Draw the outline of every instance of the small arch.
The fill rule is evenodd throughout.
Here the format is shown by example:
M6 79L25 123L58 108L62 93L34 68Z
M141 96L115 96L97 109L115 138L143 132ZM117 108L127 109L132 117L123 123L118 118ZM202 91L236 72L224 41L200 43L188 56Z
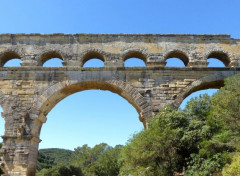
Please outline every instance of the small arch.
M59 52L55 51L47 51L49 52L45 52L41 55L39 63L40 67L41 66L45 65L46 62L53 59L53 60L57 59L63 61L63 57ZM59 65L58 63L57 66Z
M179 50L173 50L175 51L171 51L165 55L165 61L169 60L167 59L171 59L175 58L173 59L178 59L182 61L185 67L186 66L187 66L189 62L189 57L188 59L187 53L186 55L183 51Z
M218 59L214 58L209 58L207 59L208 67L226 67L224 63Z
M52 58L50 59L45 62L44 61L43 67L62 67L63 65L62 64L62 60L58 58Z
M146 64L142 59L136 58L130 58L126 60L125 59L124 66L125 67L145 67L146 65Z
M134 58L141 59L145 64L146 66L147 58L147 54L144 53L140 51L135 50L131 50L126 52L125 53L123 56L124 62L129 59Z
M11 59L6 62L3 66L6 67L20 67L21 65L21 59L15 58L13 59Z
M166 60L166 65L164 66L169 67L185 67L185 65L181 59L177 58L170 58Z
M8 51L3 53L0 55L0 66L3 67L7 62L11 60L15 60L14 63L16 60L16 59L20 60L21 63L21 56L17 53L14 51ZM18 64L17 66L19 66ZM15 67L15 64L14 65Z
M84 63L83 67L104 67L104 62L101 60L97 58L93 58L89 60Z
M88 51L82 58L82 66L84 66L86 62L92 59L96 59L101 60L104 64L105 60L104 55L101 53L97 51Z
M216 59L222 62L226 67L229 66L230 62L230 58L227 52L221 51L214 51L210 52L208 55L207 53L206 60L211 59ZM217 64L216 66L218 66Z

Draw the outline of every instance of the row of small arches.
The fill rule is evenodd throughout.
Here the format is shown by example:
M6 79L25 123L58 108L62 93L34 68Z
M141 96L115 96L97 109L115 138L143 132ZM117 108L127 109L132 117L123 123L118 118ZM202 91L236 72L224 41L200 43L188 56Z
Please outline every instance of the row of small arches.
M165 58L166 66L173 67L183 67L188 66L189 60L189 59L186 54L180 51L173 51L169 53L165 56ZM62 66L62 62L64 62L62 55L55 51L50 51L52 52L47 52L41 55L40 60L37 66L54 67L60 67ZM124 55L124 66L127 67L141 67L146 66L147 60L147 56L142 53L138 51L134 52L132 51ZM209 67L215 67L213 66L220 67L229 66L230 62L230 60L229 56L225 52L219 51L214 51L212 52L206 56L207 62L209 62ZM98 52L94 51L92 52L86 53L82 58L82 65L80 66L87 67L103 67L104 65L105 59L104 55ZM15 52L13 52L9 51L11 52L6 52L0 55L0 66L20 66L21 64L21 57Z

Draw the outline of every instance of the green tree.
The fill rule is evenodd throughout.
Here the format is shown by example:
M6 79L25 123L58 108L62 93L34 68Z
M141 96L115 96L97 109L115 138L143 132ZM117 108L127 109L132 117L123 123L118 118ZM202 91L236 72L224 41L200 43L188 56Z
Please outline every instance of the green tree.
M72 175L79 176L83 176L83 174L81 168L73 166L70 165L69 167L62 165L58 165L53 167L52 168L46 169L45 168L41 170L41 171L37 173L37 176L74 176Z
M95 173L96 175L105 176L117 176L119 173L120 167L119 169L118 158L121 151L122 145L118 145L113 148L108 148L104 153L100 155L94 166Z
M120 175L144 175L148 176L155 175L173 175L174 172L181 170L181 166L179 163L184 160L178 153L181 143L181 139L183 136L185 129L188 124L188 120L182 111L177 111L169 106L167 106L161 110L150 123L149 129L136 134L122 150L120 162L122 166L120 171Z
M202 175L206 173L210 174L221 171L222 168L228 160L228 155L222 154L229 149L212 142L215 135L213 128L207 123L208 116L210 115L212 105L211 104L211 97L204 95L197 98L191 99L183 110L177 110L167 106L158 113L150 123L149 129L136 134L129 142L127 146L123 148L120 160L119 160L122 165L120 175L130 175L128 174L137 175L172 175L176 172L182 172L184 167L189 171L186 174L190 175L194 173L196 175Z
M214 128L216 135L215 137L219 144L226 145L233 148L237 148L239 144L240 138L240 115L239 117L240 111L240 74L238 74L226 79L225 82L225 86L218 91L214 97L213 95L212 102L212 106L213 106L209 120L210 125Z
M92 148L87 146L88 145L84 145L81 147L77 147L74 151L71 157L70 161L71 165L77 166L78 167L83 168L83 170L84 174L89 175L96 175L98 169L99 172L98 164L99 166L99 162L97 162L102 156L105 152L113 148L111 147L105 143L101 143L101 144L96 145Z
M231 164L228 164L223 168L223 172L222 172L224 176L236 176L240 175L240 153L236 153L233 157Z
M199 147L199 152L196 154L191 154L191 156L188 163L186 175L198 175L205 176L212 175L217 172L221 172L222 169L225 164L230 162L231 152L235 152L239 144L240 138L239 136L240 132L239 127L240 123L240 119L239 115L240 111L240 86L240 75L236 75L232 77L225 80L225 86L218 91L211 99L210 103L211 107L208 116L207 113L203 116L206 118L206 127L208 135L200 140Z

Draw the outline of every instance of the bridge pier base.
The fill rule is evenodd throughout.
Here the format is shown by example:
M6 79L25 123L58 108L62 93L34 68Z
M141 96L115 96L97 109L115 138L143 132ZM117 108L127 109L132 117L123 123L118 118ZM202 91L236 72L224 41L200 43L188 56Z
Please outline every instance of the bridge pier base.
M4 171L4 176L35 176L38 152L38 148L40 140L35 139L37 138L31 137L30 135L28 136L15 137L3 136L4 142L2 148L0 151L1 156L1 162L0 160L2 170Z

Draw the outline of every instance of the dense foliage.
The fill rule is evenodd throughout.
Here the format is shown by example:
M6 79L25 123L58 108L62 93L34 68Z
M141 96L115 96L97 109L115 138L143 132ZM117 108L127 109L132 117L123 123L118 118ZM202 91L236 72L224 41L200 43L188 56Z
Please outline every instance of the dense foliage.
M240 75L236 75L225 80L226 85L222 88L212 97L205 95L191 99L183 110L175 108L169 105L165 106L155 117L149 124L149 128L137 134L133 135L125 146L115 146L114 148L104 143L97 145L92 148L86 145L77 148L64 160L65 156L58 160L47 152L38 154L41 159L39 168L43 168L40 173L45 173L42 175L53 175L60 176L63 172L66 176L71 175L98 176L140 176L164 176L181 175L192 176L231 175L240 175L239 165L240 165L240 91Z
M92 148L86 145L84 145L75 149L74 152L70 152L70 156L68 155L69 151L60 149L58 150L54 149L50 149L40 150L38 160L38 168L43 167L37 174L39 176L70 176L74 175L79 176L85 175L86 176L99 176L97 175L106 176L117 176L119 172L119 168L118 161L119 156L122 146L120 145L115 146L114 148L104 143L102 143L97 145Z
M39 171L45 168L46 169L50 168L55 165L64 164L70 165L69 164L69 160L73 151L69 150L53 148L51 149L43 149L39 150L38 158L37 169Z

